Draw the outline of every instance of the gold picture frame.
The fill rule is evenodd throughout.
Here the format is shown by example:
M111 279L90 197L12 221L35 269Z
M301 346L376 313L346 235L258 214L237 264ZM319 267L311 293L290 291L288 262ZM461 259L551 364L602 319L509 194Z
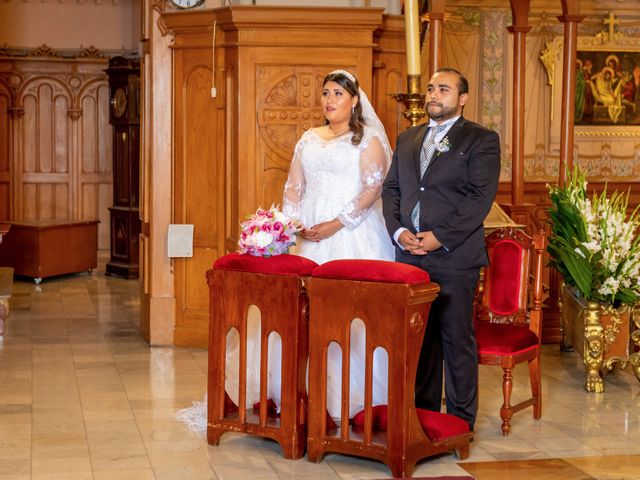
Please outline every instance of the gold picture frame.
M640 137L640 37L627 37L624 33L615 31L616 20L614 14L610 13L603 21L608 30L599 31L595 36L581 36L577 37L576 82L576 100L574 122L574 136L579 137ZM559 142L562 91L563 37L557 37L546 44L540 55L540 59L544 66L551 89L550 122L550 138L552 142ZM637 83L633 99L626 90L632 88L630 82Z

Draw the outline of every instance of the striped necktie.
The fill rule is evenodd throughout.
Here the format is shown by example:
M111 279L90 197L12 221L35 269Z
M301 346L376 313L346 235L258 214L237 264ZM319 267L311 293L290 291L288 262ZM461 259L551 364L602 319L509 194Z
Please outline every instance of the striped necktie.
M436 150L436 144L435 139L438 134L448 127L448 125L437 125L430 128L430 131L422 146L420 154L420 180L423 177L433 157ZM411 216L412 223L418 233L420 230L420 226L419 222L420 216L420 201L418 200L412 211Z

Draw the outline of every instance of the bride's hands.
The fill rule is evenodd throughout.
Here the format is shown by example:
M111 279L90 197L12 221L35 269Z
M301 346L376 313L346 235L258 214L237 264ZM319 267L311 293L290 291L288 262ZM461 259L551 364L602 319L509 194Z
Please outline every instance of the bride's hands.
M343 228L343 224L337 219L335 219L330 221L319 223L308 229L304 229L301 234L304 239L311 241L319 242L319 241L330 237L342 228Z

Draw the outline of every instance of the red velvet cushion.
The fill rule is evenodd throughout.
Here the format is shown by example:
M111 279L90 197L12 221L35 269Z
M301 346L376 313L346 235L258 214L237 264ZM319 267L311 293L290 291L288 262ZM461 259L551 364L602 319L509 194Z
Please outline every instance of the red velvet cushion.
M300 275L305 276L311 274L313 270L317 267L317 263L304 257L289 254L285 254L268 257L258 257L247 254L231 253L218 258L213 265L213 269L271 274L290 275L295 276Z
M503 240L494 245L493 254L491 260L491 295L489 301L489 309L497 314L506 315L517 312L521 286L520 282L521 272L522 246L511 240Z
M378 260L359 260L336 260L324 263L313 271L313 277L390 283L398 283L413 284L429 282L430 278L427 272L417 267L397 262Z
M516 326L509 324L499 324L486 321L478 321L475 325L478 352L482 354L490 354L505 355L519 353L529 349L538 345L538 337L528 327L522 326Z
M452 437L469 432L469 427L467 422L453 415L416 408L419 421L427 437L432 441L437 441ZM387 431L388 424L387 405L377 405L372 408L372 427L374 431ZM353 427L364 429L364 410L355 415L352 420Z

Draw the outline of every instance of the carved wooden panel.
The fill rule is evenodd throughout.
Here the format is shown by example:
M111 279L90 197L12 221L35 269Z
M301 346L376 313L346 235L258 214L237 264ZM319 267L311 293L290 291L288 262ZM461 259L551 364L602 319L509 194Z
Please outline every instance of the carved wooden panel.
M0 83L0 112L8 112L6 113L0 113L0 220L6 220L10 219L10 177L11 173L10 162L10 141L9 120L10 92L6 86Z
M258 139L256 144L259 174L261 178L257 206L269 207L272 203L280 204L283 190L296 143L303 133L310 128L323 124L323 117L320 104L320 94L324 77L329 70L325 67L279 65L275 66L257 65L256 72L257 111Z
M109 249L109 220L108 209L111 205L111 128L108 123L108 87L104 70L106 62L95 49L78 54L82 59L65 57L46 47L26 55L0 57L0 84L9 86L0 88L0 129L7 134L0 137L0 217L16 220L101 220L98 229L98 248Z
M206 347L208 338L208 289L206 283L206 271L210 269L215 259L224 253L224 215L225 123L223 105L223 92L219 92L216 98L211 97L211 47L175 49L175 76L174 95L175 123L174 206L173 223L194 224L193 258L173 258L176 307L176 319L174 335L174 344Z

